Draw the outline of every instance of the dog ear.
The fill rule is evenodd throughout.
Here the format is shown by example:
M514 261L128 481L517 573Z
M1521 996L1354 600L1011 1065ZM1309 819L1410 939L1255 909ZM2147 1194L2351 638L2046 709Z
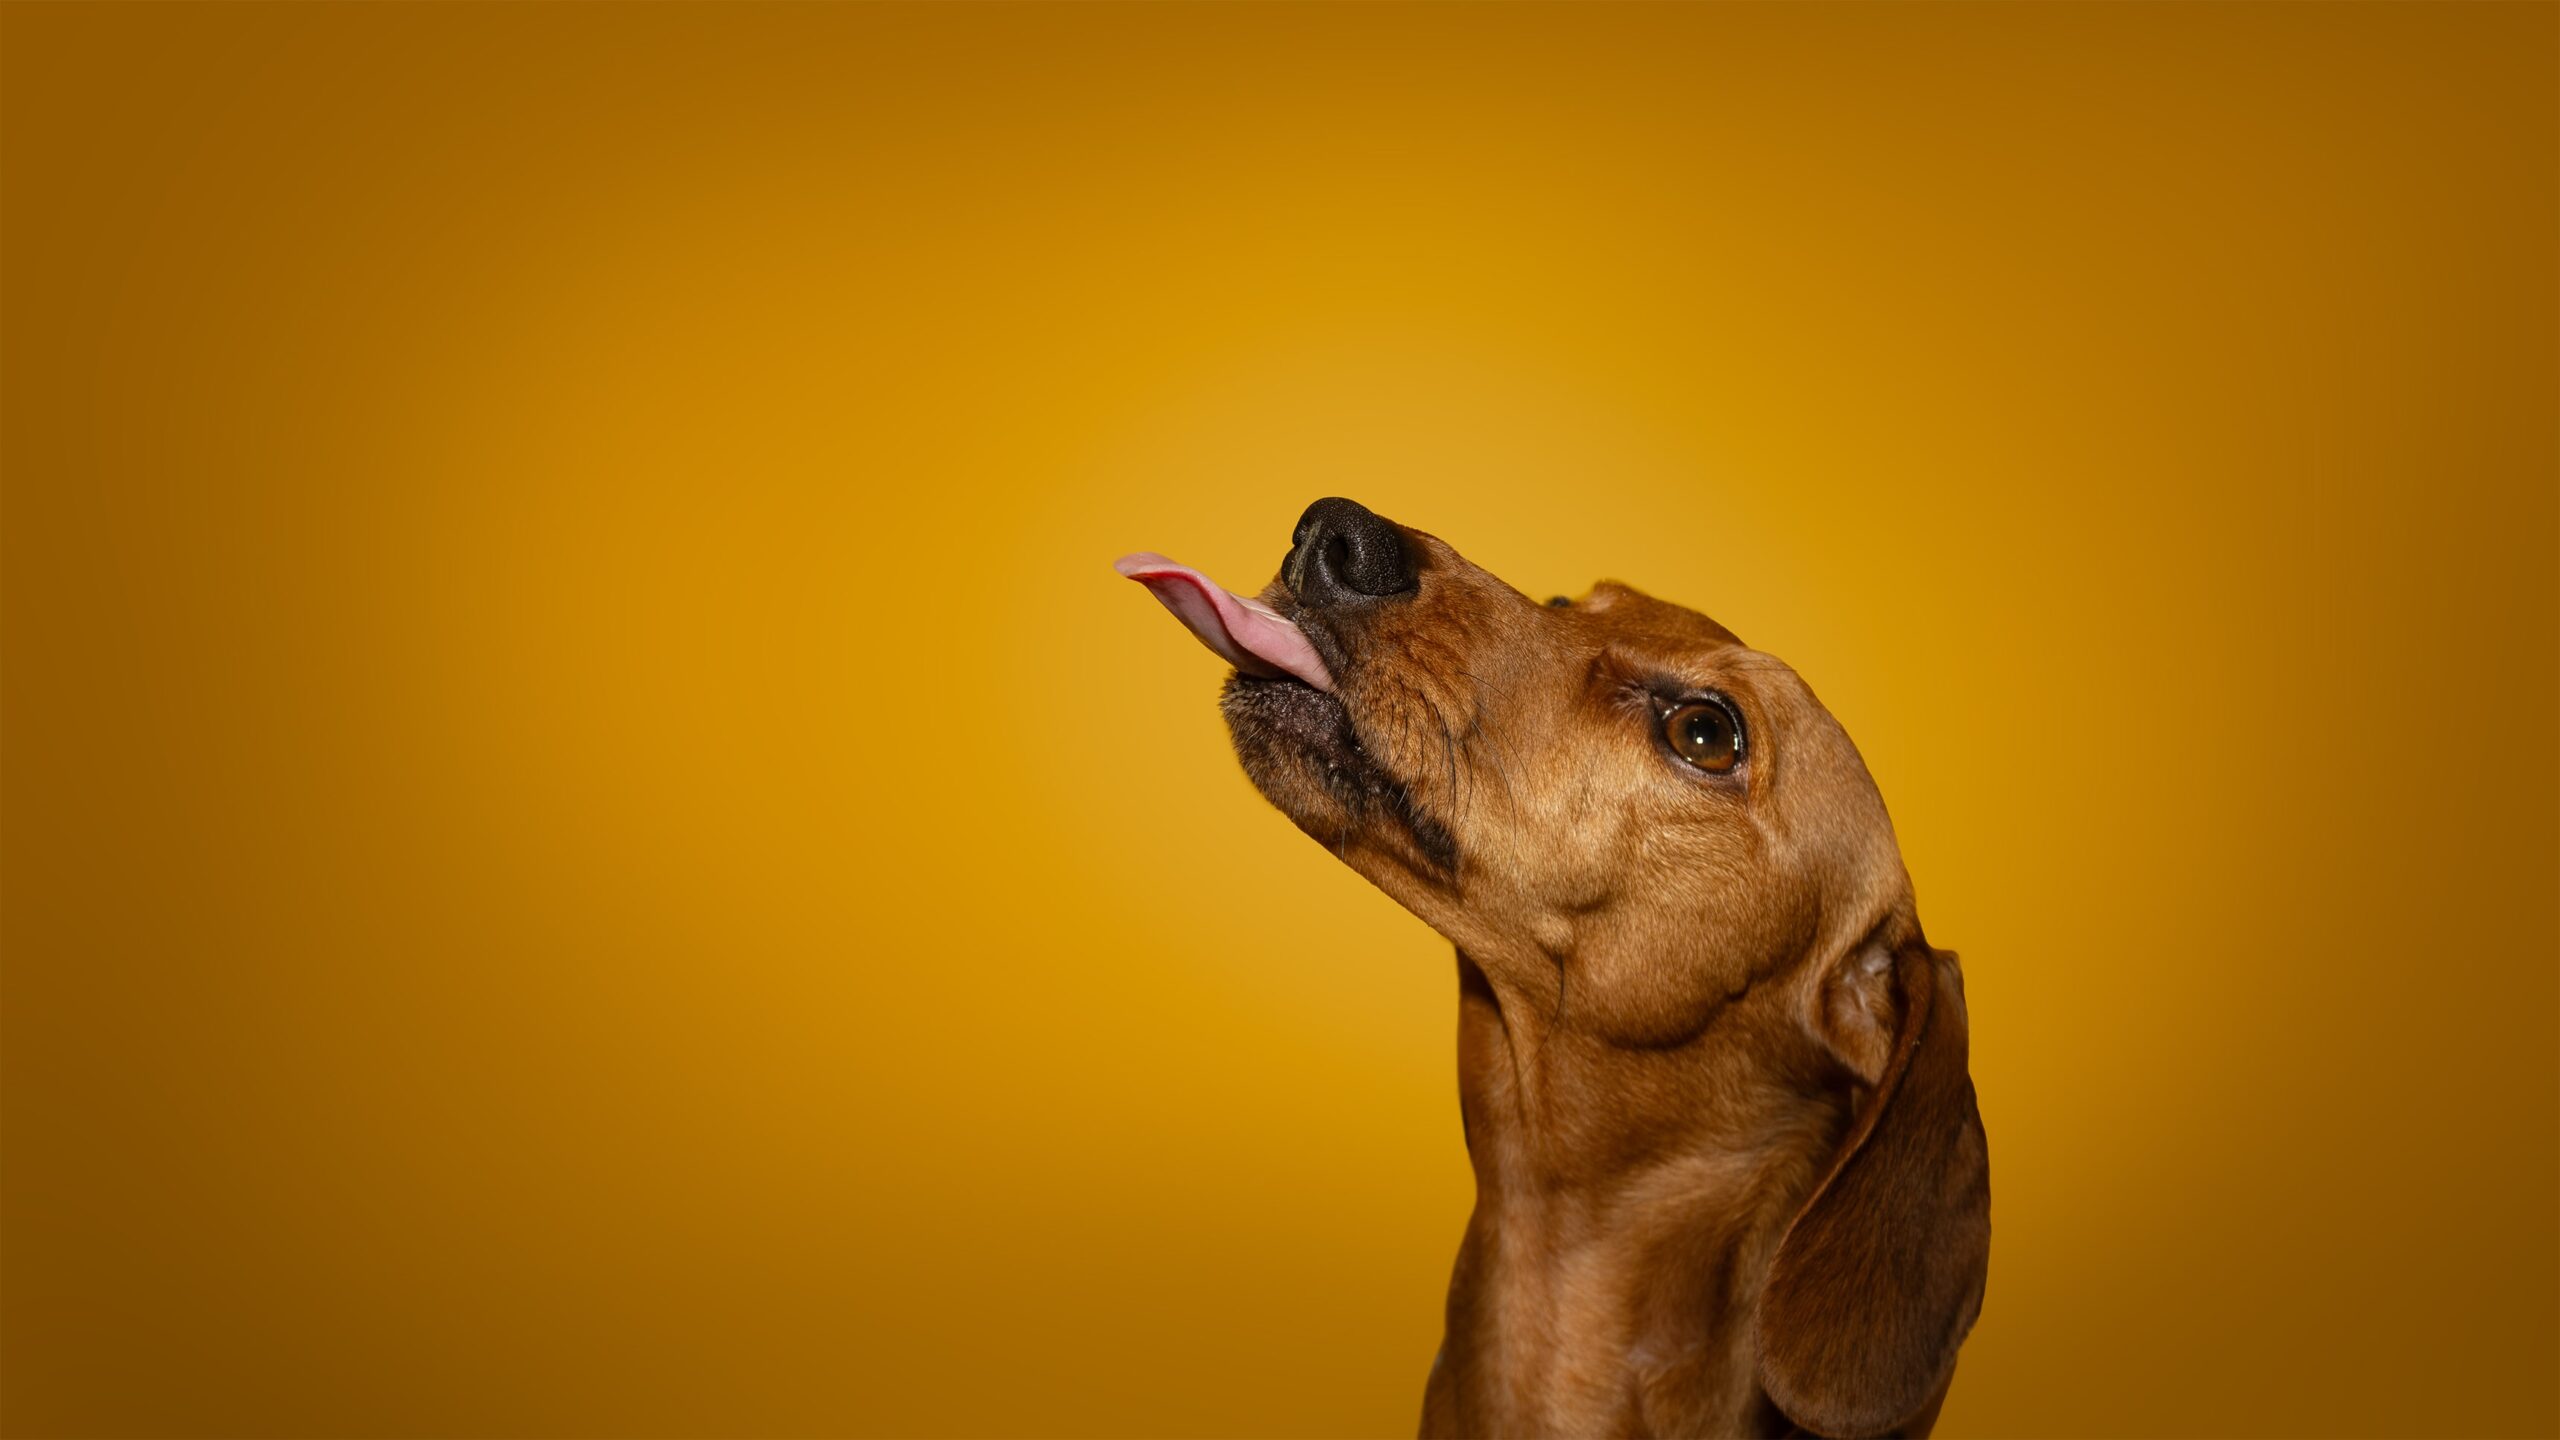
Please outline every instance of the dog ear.
M1941 1391L1980 1308L1987 1273L1989 1222L1987 1146L1967 1068L1967 1020L1957 959L1916 939L1894 950L1876 947L1847 959L1824 982L1820 1026L1840 1058L1872 1086L1828 1172L1782 1239L1757 1307L1758 1373L1763 1389L1794 1422L1825 1437L1875 1437L1914 1417Z

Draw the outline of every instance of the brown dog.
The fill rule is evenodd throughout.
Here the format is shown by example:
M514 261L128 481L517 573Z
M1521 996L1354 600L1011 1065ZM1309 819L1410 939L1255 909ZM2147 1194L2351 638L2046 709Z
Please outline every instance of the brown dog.
M1461 1110L1480 1195L1453 1271L1444 1343L1426 1384L1423 1435L1925 1435L1984 1294L1989 1235L1987 1149L1967 1069L1967 1020L1956 957L1927 945L1883 803L1850 739L1793 671L1699 614L1605 582L1580 601L1537 604L1429 536L1333 498L1304 513L1278 582L1249 601L1153 554L1120 562L1237 669L1220 702L1247 774L1289 819L1446 936L1459 949Z

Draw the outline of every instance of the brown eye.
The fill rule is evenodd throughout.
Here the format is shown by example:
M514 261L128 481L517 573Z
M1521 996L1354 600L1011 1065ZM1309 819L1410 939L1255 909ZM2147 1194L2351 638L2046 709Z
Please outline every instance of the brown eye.
M1734 769L1741 757L1741 730L1734 712L1719 702L1701 702L1678 705L1663 718L1663 732L1670 749L1683 760L1708 772L1723 773Z

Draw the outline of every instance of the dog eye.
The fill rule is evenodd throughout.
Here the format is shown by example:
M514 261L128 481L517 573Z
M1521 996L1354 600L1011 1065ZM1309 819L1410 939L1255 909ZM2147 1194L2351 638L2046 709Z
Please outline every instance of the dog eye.
M1679 705L1668 712L1663 719L1663 732L1670 749L1683 760L1708 772L1721 773L1731 771L1741 758L1741 729L1737 718L1727 706L1713 701Z

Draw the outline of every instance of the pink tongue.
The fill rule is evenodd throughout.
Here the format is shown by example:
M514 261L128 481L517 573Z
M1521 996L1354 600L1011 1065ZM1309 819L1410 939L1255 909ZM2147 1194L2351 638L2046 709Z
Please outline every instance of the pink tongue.
M1303 632L1257 601L1234 595L1195 571L1149 551L1121 557L1114 565L1119 574L1143 584L1204 645L1245 673L1272 679L1287 674L1323 692L1333 690L1331 676Z

